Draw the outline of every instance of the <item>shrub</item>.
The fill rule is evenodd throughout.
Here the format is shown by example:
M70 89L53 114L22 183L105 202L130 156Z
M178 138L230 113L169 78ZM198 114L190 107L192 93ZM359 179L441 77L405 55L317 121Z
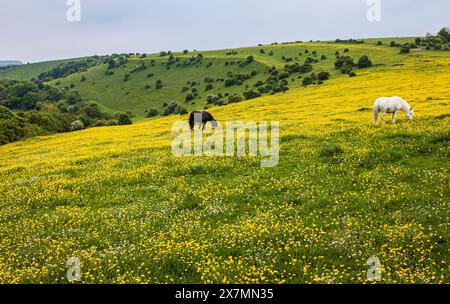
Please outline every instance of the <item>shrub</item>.
M410 46L408 45L404 45L401 47L400 54L405 54L410 53Z
M365 68L372 67L372 65L373 65L371 61L367 55L363 55L358 61L358 65L357 63L358 68Z
M208 95L206 98L206 102L209 104L217 104L219 102L220 98L218 96L214 95Z
M127 114L123 113L119 115L118 120L118 125L128 125L132 124L132 122L130 116Z
M243 93L245 99L248 100L260 97L261 95L261 94L252 90L248 91L247 91Z
M228 97L228 102L231 103L235 103L240 102L244 99L241 96L237 95L232 95Z
M123 81L125 82L129 80L130 78L130 74L125 74L124 77Z
M172 102L168 104L164 110L163 115L168 116L166 115L174 114L178 114L182 115L187 114L187 110L176 102Z
M185 102L190 102L195 99L194 95L192 93L188 93L185 98Z
M319 72L317 76L319 80L324 81L329 79L331 75L329 72Z
M205 91L208 91L213 89L215 87L210 83L208 83L205 88Z
M349 77L355 77L358 75L356 73L352 71L352 72L349 73Z
M5 107L0 105L0 145L19 140L23 138L26 134L25 124L26 120L23 118L18 116L12 111Z
M163 84L162 80L157 80L155 84L156 89L158 90L162 88L163 88Z
M154 108L151 108L147 110L146 113L146 117L149 118L157 116L159 114L158 110Z
M326 55L322 55L321 58L321 60L326 60L327 59Z
M348 56L340 56L335 63L335 67L338 69L340 69L343 74L349 74L352 70L355 65L355 64L352 58Z
M314 80L311 78L313 77L307 76L303 78L302 84L305 86L307 86L313 84Z
M73 121L70 125L70 130L73 131L77 131L81 130L85 128L84 123L80 120L75 120L77 121Z

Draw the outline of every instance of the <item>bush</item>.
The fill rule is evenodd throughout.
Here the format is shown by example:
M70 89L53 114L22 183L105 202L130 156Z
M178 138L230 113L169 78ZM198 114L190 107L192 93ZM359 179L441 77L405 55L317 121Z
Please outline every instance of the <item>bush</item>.
M355 77L358 75L354 72L350 72L349 75L349 77Z
M231 103L235 103L240 102L244 99L241 96L237 95L232 95L228 97L228 102Z
M408 45L404 45L401 47L400 54L405 54L410 53L410 46Z
M26 134L25 124L26 120L23 118L18 116L12 111L5 107L0 106L0 145L16 141L22 139Z
M132 123L130 116L127 114L123 113L119 115L118 120L118 125L131 125Z
M243 93L245 99L248 100L260 97L261 95L261 94L252 90L248 91L247 91Z
M319 72L317 76L320 81L324 81L329 79L331 75L329 72Z
M313 84L314 81L312 77L308 76L307 76L303 78L302 84L305 86L307 86Z
M205 88L205 91L208 91L213 89L215 87L210 83L208 83Z
M218 96L214 95L208 95L206 98L206 102L209 104L218 104L218 103L220 99Z
M172 102L168 104L164 110L163 115L168 116L166 115L174 114L178 114L182 115L187 114L187 110L176 102Z
M162 88L163 88L163 84L162 80L157 80L155 84L156 89L158 90Z
M339 68L343 74L349 74L352 70L355 65L355 64L352 58L348 56L342 56L338 58L339 59L335 62L335 66L338 70Z
M150 108L150 109L146 111L146 117L149 118L157 116L159 114L158 110L154 108Z
M363 55L358 61L358 65L357 63L358 68L365 68L372 67L372 65L373 65L371 61L367 55Z
M185 98L185 102L190 102L195 99L194 95L192 93L188 93Z
M72 131L76 131L83 130L85 128L84 123L80 120L75 120L77 121L73 121L70 125L70 130Z

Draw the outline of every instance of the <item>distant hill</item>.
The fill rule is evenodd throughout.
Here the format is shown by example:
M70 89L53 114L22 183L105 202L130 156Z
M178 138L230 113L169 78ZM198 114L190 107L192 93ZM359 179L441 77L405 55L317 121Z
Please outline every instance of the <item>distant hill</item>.
M13 66L20 65L24 64L20 61L12 60L0 60L0 67L9 66Z

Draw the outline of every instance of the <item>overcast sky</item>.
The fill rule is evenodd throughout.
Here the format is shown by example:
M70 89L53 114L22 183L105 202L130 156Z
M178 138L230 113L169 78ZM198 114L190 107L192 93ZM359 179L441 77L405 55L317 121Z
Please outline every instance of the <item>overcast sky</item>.
M201 50L229 48L275 42L303 40L327 40L341 38L387 37L424 35L428 32L436 33L441 27L450 25L450 0L381 0L381 22L371 22L367 20L368 0L149 0L81 0L81 22L68 22L66 16L68 8L66 0L0 0L0 60L20 60L24 62L33 62L56 59L126 52L152 52L163 50L197 49Z

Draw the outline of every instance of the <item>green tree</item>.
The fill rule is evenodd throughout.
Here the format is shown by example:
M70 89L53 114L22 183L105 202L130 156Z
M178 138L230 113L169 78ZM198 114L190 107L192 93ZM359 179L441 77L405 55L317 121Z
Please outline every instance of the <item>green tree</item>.
M123 113L119 115L118 120L118 125L131 125L132 123L132 121L128 114Z

